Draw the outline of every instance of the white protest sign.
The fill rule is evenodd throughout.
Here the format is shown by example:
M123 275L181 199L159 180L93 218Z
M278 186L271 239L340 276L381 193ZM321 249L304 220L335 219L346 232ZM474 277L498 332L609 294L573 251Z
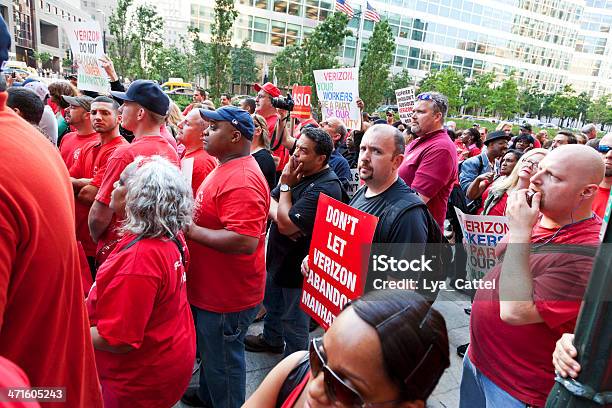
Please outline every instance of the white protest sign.
M360 182L359 173L358 169L350 169L351 174L351 178L349 181L349 188L347 192L349 198L352 198L360 186Z
M110 84L108 78L98 59L104 56L103 41L103 37L102 32L97 22L76 22L72 23L65 23L64 28L69 40L74 60L78 67L78 89L85 90L108 94L110 91Z
M343 121L348 129L361 129L361 113L357 105L357 99L359 98L358 81L358 68L337 68L339 69L317 70L313 71L316 84L317 95L321 104L322 117L324 121L331 117L335 117Z
M455 210L461 226L464 238L463 243L467 253L468 258L467 263L467 280L482 279L496 264L495 248L501 239L507 234L508 230L507 218L499 216L489 216L465 214L455 207Z
M411 118L415 102L415 91L414 87L409 87L396 90L395 91L398 108L398 112L402 123L407 124L409 123Z

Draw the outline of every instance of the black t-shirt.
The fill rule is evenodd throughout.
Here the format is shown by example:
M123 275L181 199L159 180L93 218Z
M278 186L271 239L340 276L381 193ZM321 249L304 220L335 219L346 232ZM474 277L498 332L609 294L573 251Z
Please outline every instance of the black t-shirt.
M293 205L289 211L289 218L298 227L304 235L295 242L279 232L277 224L272 222L269 234L266 259L267 273L271 275L278 286L290 288L302 288L303 277L300 271L301 262L308 253L311 241L319 195L323 193L337 200L342 200L342 189L340 181L336 175L329 167L318 173L304 178L291 189L292 201ZM272 199L279 200L280 194L280 185L271 191Z
M385 255L403 259L416 258L423 254L428 234L427 209L419 196L399 177L386 191L373 197L366 197L367 186L360 188L355 194L350 203L352 207L378 217L379 219L374 235L372 249L370 257L368 277L366 281L366 291L372 289L372 283L375 278L385 279L387 275L402 279L417 276L394 271L374 271L372 267L372 260L374 255L380 256ZM420 205L403 212L403 208L414 203Z
M272 157L269 151L265 149L262 149L252 154L259 166L266 180L271 191L275 188L276 182L276 166Z

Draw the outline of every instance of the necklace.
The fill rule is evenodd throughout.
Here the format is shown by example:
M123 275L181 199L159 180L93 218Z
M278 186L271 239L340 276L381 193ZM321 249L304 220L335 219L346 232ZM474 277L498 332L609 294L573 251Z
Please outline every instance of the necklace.
M553 239L557 237L560 232L567 227L569 227L583 222L589 220L593 219L595 215L593 213L592 215L588 217L581 220L564 225L558 228L556 232L549 238L544 242L538 245L534 246L534 250L542 247L550 243ZM538 243L541 239L539 239L539 240L534 243Z

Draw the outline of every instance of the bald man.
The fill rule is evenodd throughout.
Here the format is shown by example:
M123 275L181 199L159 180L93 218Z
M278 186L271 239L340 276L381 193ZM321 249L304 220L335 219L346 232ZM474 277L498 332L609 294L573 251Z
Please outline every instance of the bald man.
M603 218L607 205L610 196L610 192L612 184L612 131L603 137L600 141L597 150L600 154L604 162L605 168L605 174L603 179L599 185L598 191L594 201L592 209L599 216Z
M580 306L592 268L593 258L598 245L601 220L591 208L604 174L604 163L594 149L581 145L563 145L552 151L540 162L538 171L532 176L529 189L512 192L508 198L507 212L509 231L496 250L502 261L486 276L475 297L471 314L470 333L471 342L465 358L460 393L460 407L500 406L507 407L543 406L554 383L554 369L550 356L555 348L556 339L564 332L573 332Z

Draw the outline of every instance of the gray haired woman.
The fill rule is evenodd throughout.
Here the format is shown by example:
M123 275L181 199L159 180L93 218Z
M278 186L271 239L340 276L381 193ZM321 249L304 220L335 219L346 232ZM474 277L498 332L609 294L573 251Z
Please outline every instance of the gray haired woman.
M138 157L135 162L127 166L115 184L110 204L118 216L124 218L121 232L123 236L99 270L87 300L92 338L105 407L169 407L179 400L190 381L195 354L195 329L186 293L186 266L188 255L182 231L191 221L193 202L191 189L175 166L159 155L148 158Z

